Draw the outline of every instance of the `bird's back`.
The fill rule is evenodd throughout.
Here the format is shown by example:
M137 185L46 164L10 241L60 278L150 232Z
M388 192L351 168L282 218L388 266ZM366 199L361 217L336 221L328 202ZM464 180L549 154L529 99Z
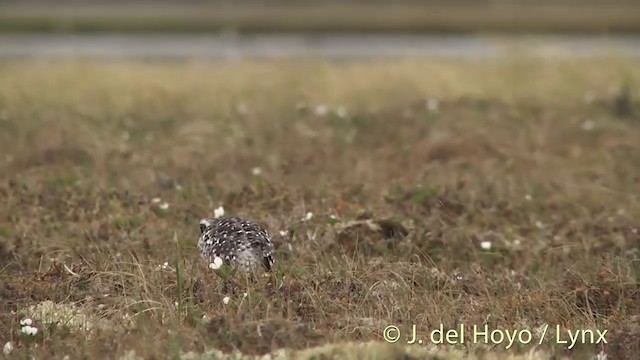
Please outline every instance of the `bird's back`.
M263 226L251 221L237 217L227 217L215 219L208 218L200 221L201 234L198 244L201 256L207 261L213 262L217 256L226 264L234 266L243 272L258 270L260 265L269 271L273 264L273 246L267 231Z

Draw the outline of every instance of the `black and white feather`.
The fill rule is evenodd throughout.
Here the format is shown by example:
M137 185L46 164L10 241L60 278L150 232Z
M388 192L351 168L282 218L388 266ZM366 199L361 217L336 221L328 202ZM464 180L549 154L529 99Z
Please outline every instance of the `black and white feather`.
M222 263L234 267L243 272L251 272L270 271L274 263L273 254L273 246L269 235L266 229L257 223L237 217L223 217L221 218L205 218L200 221L200 237L198 243L198 247L201 257L211 264L218 264Z

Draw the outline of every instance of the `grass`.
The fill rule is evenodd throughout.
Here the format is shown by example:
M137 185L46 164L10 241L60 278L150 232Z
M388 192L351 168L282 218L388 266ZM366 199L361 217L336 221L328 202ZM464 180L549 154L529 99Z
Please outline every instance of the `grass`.
M640 32L640 7L630 2L594 3L577 6L571 3L521 4L494 1L488 4L401 3L322 2L305 3L271 3L267 6L250 2L246 3L207 5L163 5L145 6L138 4L107 6L100 4L70 5L58 4L54 8L35 4L0 4L0 31L7 32L207 32L234 31L246 33L265 32L377 32L597 32Z
M164 63L47 61L3 62L0 66L0 294L0 345L11 342L15 356L90 358L220 358L220 353L278 358L406 359L456 359L465 356L492 359L590 358L601 352L612 358L632 358L639 350L640 291L638 254L640 207L638 64L622 59L547 61L516 58L485 63L424 61L329 63L314 61L168 64ZM246 216L266 224L276 247L276 267L271 275L251 283L239 278L227 285L200 261L195 248L199 220L221 205L228 214ZM472 338L473 325L532 334L532 343L484 344ZM567 340L569 330L607 330L607 344L579 343L570 350L554 336ZM431 345L428 334L442 324L445 331L466 325L465 342L448 345ZM382 331L391 324L404 333L396 344L385 344ZM407 345L405 338L414 324L426 343ZM20 334L22 319L31 318L37 335Z

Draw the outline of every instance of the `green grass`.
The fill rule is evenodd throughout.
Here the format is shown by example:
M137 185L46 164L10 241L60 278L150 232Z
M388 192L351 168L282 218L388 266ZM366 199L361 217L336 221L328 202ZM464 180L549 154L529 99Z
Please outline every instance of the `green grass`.
M29 61L0 63L0 345L12 342L16 356L91 358L216 358L217 351L255 356L273 352L273 358L320 358L369 359L372 352L381 358L456 359L466 354L480 358L588 358L603 350L610 358L632 358L638 351L640 300L638 249L640 225L639 112L640 66L624 59L538 61L515 58L490 62L414 61L331 63L308 61L173 64L130 62ZM235 277L227 285L199 259L196 248L199 220L222 204L227 214L250 217L267 225L276 247L276 266L271 276L251 282ZM383 329L393 324L406 334L414 323L424 337L443 323L445 329L476 326L532 332L532 344L495 345L475 343L468 329L463 345L430 345L384 344ZM566 337L566 330L607 330L607 344L579 344L571 350L554 340L557 326ZM31 317L39 331L36 336L20 335L22 318ZM550 329L541 345L537 343L546 324Z
M178 7L169 5L144 6L136 4L112 6L93 4L80 6L60 4L52 8L39 5L0 4L0 31L9 32L209 32L228 31L249 32L356 32L580 32L636 32L640 30L640 7L629 2L585 5L577 6L565 3L516 5L505 3L454 5L427 3L370 4L362 3L324 3L277 3L266 6L251 3L228 5L182 5Z

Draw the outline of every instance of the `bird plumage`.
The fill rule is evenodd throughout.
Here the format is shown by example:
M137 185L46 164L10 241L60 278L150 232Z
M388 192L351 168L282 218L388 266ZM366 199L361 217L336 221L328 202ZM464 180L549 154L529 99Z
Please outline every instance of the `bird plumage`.
M253 272L263 270L270 271L274 263L273 254L273 246L268 233L264 227L252 221L236 217L225 217L221 218L205 218L200 221L200 237L198 243L198 247L201 257L212 264L217 256L224 264L235 267L244 272Z

